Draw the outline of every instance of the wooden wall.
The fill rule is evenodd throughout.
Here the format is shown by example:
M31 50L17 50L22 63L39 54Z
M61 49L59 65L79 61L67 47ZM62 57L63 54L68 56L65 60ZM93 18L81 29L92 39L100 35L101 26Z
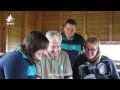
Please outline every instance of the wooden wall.
M42 31L45 32L49 30L59 30L59 26L60 20L59 21L60 16L59 15L59 11L45 11L47 12L43 12L42 15Z
M97 36L101 41L101 43L112 44L120 44L120 30L119 32L120 26L120 11L58 11L60 12L56 11L44 11L46 12L42 12L42 29L44 32L49 30L52 29L54 30L55 29L61 32L62 32L63 25L68 18L71 18L76 20L77 24L77 33L78 33L84 36L86 40L89 37L93 36Z
M97 36L100 40L105 41L109 41L109 26L108 28L109 24L109 12L105 12L104 10L104 12L100 11L99 12L95 11L97 12L88 11L87 14L87 32L86 32L90 38L92 36Z
M113 41L120 41L120 12L117 12L117 11L113 13L113 23L112 21L113 29L112 31Z
M1 16L0 20L3 22L0 22L0 41L1 39L0 44L0 52L8 52L13 50L21 43L23 39L30 31L35 30L40 28L35 27L37 26L36 21L37 23L37 12L33 11L2 11L4 12L0 12L0 18ZM11 14L14 19L14 25L7 25L6 22L7 17Z
M0 26L0 53L1 51L1 46L2 42L1 37L2 39L1 35L2 37L2 30L1 32L2 27L1 29L2 25L1 23ZM2 16L0 12L0 21L2 18L1 16Z
M21 43L23 39L30 31L35 30L39 30L44 33L47 31L52 30L57 30L60 32L62 32L63 26L65 22L68 18L72 18L76 20L77 24L77 32L85 37L85 39L92 36L96 36L100 39L102 43L111 44L120 44L120 11L0 11L0 52L8 52L15 49L17 46L17 45ZM15 24L11 26L7 25L6 24L6 18L11 14L15 20Z
M22 40L21 41L22 37L22 33L21 35L22 31L22 12L10 12L10 11L5 13L7 14L4 16L8 17L6 16L11 14L15 20L13 20L17 22L14 22L15 24L11 26L10 25L6 26L8 30L7 29L8 33L8 39L7 37L8 42L7 45L8 43L7 50L9 51L13 50L17 47L18 43L19 45L20 43ZM18 17L19 15L19 19Z
M4 42L3 42L2 38L3 40L3 35L1 34L3 34L2 30L4 25L3 24L3 15L4 17L2 10L0 13L0 52L2 52L2 48L4 48L2 46Z

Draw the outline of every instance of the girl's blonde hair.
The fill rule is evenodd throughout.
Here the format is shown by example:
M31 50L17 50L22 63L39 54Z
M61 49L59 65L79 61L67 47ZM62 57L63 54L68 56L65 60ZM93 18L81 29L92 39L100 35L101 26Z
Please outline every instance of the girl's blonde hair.
M95 56L93 60L96 62L94 63L98 63L100 61L101 57L100 45L100 41L97 37L91 36L93 37L88 38L85 43L84 48L86 47L87 43L91 43L97 46L98 51L96 56Z

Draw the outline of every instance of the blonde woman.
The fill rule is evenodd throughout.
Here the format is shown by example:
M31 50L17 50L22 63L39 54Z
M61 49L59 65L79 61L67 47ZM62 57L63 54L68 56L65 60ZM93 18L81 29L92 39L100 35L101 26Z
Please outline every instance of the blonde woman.
M101 55L100 48L100 42L98 38L94 37L90 37L85 43L84 48L84 54L80 55L76 60L75 65L73 72L73 75L74 79L119 79L119 76L115 66L111 59L103 55Z

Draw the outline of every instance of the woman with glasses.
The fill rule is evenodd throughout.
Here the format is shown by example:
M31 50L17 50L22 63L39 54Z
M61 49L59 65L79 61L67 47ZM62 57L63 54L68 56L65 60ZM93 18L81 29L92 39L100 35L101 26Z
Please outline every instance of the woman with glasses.
M101 55L100 48L100 42L98 38L94 37L90 37L85 43L84 48L84 53L77 58L73 69L73 78L76 79L119 79L119 77L116 67L112 61L112 60L107 57L103 55Z

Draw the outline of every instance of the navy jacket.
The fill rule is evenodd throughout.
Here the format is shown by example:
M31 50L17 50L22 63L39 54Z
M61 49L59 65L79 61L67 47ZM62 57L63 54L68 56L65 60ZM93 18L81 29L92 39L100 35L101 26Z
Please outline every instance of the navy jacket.
M88 61L84 54L83 54L79 56L76 60L73 70L73 78L76 79L81 79L80 75L79 74L79 69L78 69L81 64L82 66L85 62L89 62ZM117 71L117 69L113 62L112 61L112 60L105 56L102 56L100 61L98 62L100 63L104 61L104 60L108 61L111 68L108 69L111 71L108 71L112 73L111 74L105 78L110 79L119 79L119 75ZM102 75L100 74L94 74L98 77ZM91 63L91 62L90 61L90 63Z
M18 50L15 50L7 54L0 59L0 78L5 79L35 79L36 75L36 70L35 65L31 65L27 60L27 58L25 54Z

